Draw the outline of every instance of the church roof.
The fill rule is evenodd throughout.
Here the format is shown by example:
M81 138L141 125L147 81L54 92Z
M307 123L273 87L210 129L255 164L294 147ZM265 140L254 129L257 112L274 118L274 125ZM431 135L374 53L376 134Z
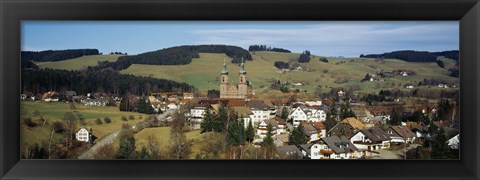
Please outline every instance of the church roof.
M242 57L242 61L240 65L240 69L239 73L242 74L246 74L246 72L244 66L244 61Z

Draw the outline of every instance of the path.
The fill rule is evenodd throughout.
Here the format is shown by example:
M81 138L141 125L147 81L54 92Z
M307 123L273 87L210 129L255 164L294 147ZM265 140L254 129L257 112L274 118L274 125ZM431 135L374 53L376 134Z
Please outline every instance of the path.
M97 141L93 146L78 157L78 159L94 159L94 155L95 155L99 148L103 147L105 145L113 143L116 138L119 134L121 129L118 130L111 133L101 140ZM156 117L160 120L165 118L169 115L172 114L172 111L166 111L166 112ZM141 124L148 125L149 122L140 122L142 123L135 124L130 127L133 128L133 127Z

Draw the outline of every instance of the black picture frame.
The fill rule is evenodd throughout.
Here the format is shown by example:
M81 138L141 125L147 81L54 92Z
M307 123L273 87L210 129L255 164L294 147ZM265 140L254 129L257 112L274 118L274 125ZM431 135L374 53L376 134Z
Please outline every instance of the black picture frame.
M0 66L0 178L5 179L164 179L320 179L468 179L480 179L479 157L480 147L479 135L480 85L479 80L480 62L480 4L478 0L322 0L179 0L163 0L159 1L143 0L119 0L115 1L101 0L37 0L0 0L1 31ZM306 161L282 160L267 160L263 161L247 160L234 161L226 160L205 160L201 161L181 160L146 161L128 160L99 161L93 160L19 160L19 123L20 65L20 24L22 20L275 20L456 20L460 21L460 75L461 129L460 160L370 160Z

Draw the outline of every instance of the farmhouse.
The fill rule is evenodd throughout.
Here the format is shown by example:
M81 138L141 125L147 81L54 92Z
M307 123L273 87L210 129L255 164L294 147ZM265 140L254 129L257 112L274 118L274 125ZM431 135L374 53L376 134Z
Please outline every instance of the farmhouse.
M401 143L405 143L406 142L411 143L415 140L416 136L410 129L405 126L392 126L386 130L386 133L390 136L391 140L391 142Z
M290 115L290 119L291 117L293 120L293 124L295 127L299 125L301 121L302 122L322 122L326 120L326 113L322 110L315 109L311 108L307 108L303 106L298 106L298 107L294 109Z

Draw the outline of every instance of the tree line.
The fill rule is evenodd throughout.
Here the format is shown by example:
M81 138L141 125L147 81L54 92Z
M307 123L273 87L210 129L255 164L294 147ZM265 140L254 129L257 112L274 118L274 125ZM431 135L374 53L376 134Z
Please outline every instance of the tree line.
M380 54L371 54L363 55L365 54L360 55L360 58L379 58L398 59L403 60L409 62L437 62L437 57L440 56L444 56L447 58L453 59L458 61L459 59L459 51L457 50L449 51L435 52L421 51L405 50L403 51L397 51Z
M22 62L27 61L43 62L48 61L60 61L79 57L89 55L99 55L99 53L98 49L72 49L68 50L58 50L36 51L23 51L21 52L21 56Z
M117 72L107 70L95 72L58 70L46 69L42 69L38 70L22 70L22 84L21 88L22 92L29 92L36 94L52 91L62 92L67 91L75 91L79 94L84 94L94 92L113 94L117 94L122 96L128 93L136 95L142 95L147 94L151 91L163 91L169 92L173 91L182 92L190 92L194 87L185 83L181 83L169 80L146 77L141 77L130 75L120 74Z
M268 46L268 47L265 45L250 45L248 50L251 52L254 51L271 51L278 52L291 53L291 51L286 49L273 47Z
M132 64L139 64L162 65L183 65L191 63L193 58L200 58L199 53L224 53L228 56L232 58L248 60L252 60L252 57L250 53L244 49L236 46L224 45L186 45L184 46L180 46L167 48L159 50L140 54L131 56L125 56L119 57L116 62L111 62L95 67L97 69L103 69L111 67L115 70L121 70L126 69Z

